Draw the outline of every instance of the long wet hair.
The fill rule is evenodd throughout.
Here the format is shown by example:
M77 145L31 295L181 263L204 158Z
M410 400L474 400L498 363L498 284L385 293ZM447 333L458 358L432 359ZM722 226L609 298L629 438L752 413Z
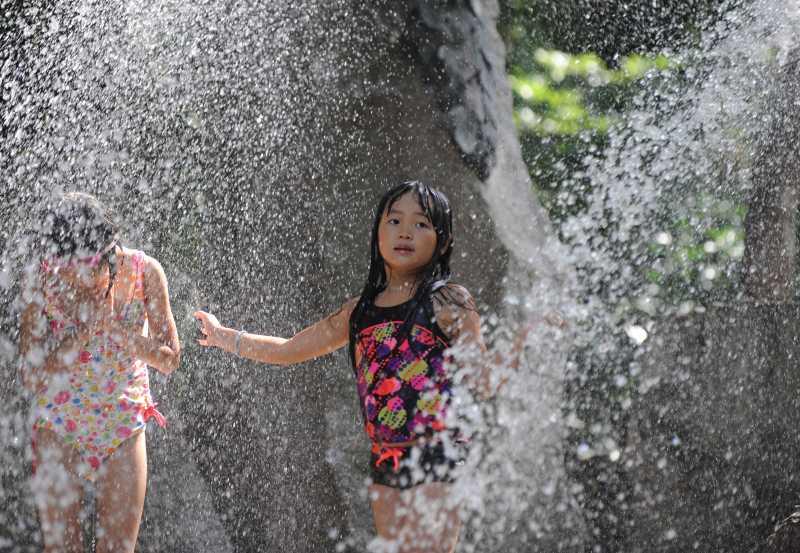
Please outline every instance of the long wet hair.
M436 233L436 246L429 262L420 270L413 297L409 302L404 322L399 331L397 344L401 343L408 333L417 313L422 309L428 310L432 294L447 285L451 277L450 259L452 254L454 242L452 231L452 213L448 199L443 193L424 183L417 181L405 181L389 190L381 197L376 210L371 234L370 261L368 276L360 297L351 314L349 325L349 349L351 361L355 366L355 343L359 323L367 307L373 303L377 295L386 289L388 281L384 259L380 252L378 240L378 232L382 218L400 197L408 193L413 193L422 211L429 220Z
M80 192L68 192L53 198L42 208L40 243L44 260L54 257L67 260L91 256L104 251L96 267L108 266L109 271L109 281L106 296L110 293L117 273L117 258L115 245L120 245L118 227L105 207L92 195Z

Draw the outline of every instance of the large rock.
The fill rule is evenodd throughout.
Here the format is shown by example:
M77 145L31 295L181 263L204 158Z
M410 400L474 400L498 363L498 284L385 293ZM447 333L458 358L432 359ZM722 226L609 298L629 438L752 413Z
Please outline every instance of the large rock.
M749 304L712 307L703 314L674 321L656 328L640 358L642 393L631 407L629 437L621 462L632 493L624 499L629 517L625 522L627 536L621 548L626 551L759 551L777 521L793 510L800 487L796 472L800 443L796 429L800 408L797 392L800 378L793 364L800 352L797 336L800 309L796 304L766 305Z
M368 455L346 356L338 355L292 368L266 367L196 347L192 310L209 306L230 327L287 336L339 307L345 299L359 292L366 274L371 213L381 191L403 179L422 179L448 193L455 208L455 278L470 288L485 311L497 311L507 286L522 290L535 270L546 276L539 284L552 295L560 264L545 255L551 234L543 211L535 204L512 128L510 94L504 78L503 46L494 28L496 2L309 2L274 5L158 4L131 13L118 3L95 5L89 15L65 2L32 27L54 40L29 40L19 31L25 74L13 77L9 99L20 108L4 121L3 134L9 136L1 161L9 167L9 211L24 216L34 197L60 187L92 191L116 210L129 246L142 247L162 261L170 281L173 306L185 350L181 369L169 379L153 374L153 393L171 422L167 429L149 429L150 485L140 539L141 551L217 550L302 552L331 551L338 543L361 549L372 527L363 487ZM549 461L558 460L558 432L542 433ZM557 414L558 392L548 395L548 409ZM15 471L12 489L23 489L23 472ZM525 544L528 527L521 527L514 542ZM509 249L513 247L515 272L508 274Z

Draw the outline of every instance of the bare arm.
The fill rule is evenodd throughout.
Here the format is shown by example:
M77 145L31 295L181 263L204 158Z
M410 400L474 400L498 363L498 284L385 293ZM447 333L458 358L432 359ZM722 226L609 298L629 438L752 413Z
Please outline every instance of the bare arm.
M240 356L260 362L278 365L289 365L303 362L332 352L346 345L349 339L349 319L357 300L353 299L347 302L336 312L322 320L306 328L289 339L248 333L244 333L240 336L239 351ZM201 345L217 347L229 352L235 352L237 330L221 326L214 315L199 310L194 315L202 324L201 332L207 337L198 341Z
M481 321L473 299L463 287L451 284L434 300L434 305L437 322L450 339L450 343L460 351L458 362L469 370L464 380L472 388L483 398L487 398L492 395L491 384L491 365L488 358L488 352L482 336Z
M497 385L493 384L492 372L504 367L514 370L519 368L521 354L527 337L535 322L530 321L522 327L514 338L510 351L505 353L499 351L489 352L482 338L481 321L473 299L463 287L450 284L448 288L445 300L439 303L436 316L440 326L450 337L451 343L463 351L463 362L473 369L465 380L478 394L483 399L490 399L509 381L507 376L501 378ZM546 317L545 322L551 322Z
M158 260L145 256L144 289L146 310L148 322L149 336L143 336L129 328L124 328L115 323L112 317L108 319L112 331L133 356L156 368L164 374L170 374L179 366L181 350L176 326L169 301L167 278Z

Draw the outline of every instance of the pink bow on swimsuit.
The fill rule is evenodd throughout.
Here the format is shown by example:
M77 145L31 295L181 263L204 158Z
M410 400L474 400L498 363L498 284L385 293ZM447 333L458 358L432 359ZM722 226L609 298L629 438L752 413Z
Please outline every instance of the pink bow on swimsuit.
M157 403L152 403L142 411L142 415L144 422L147 422L150 417L154 418L159 426L163 428L166 426L166 420L164 416L156 409Z
M404 455L404 451L402 448L398 448L382 446L376 443L373 444L372 452L379 455L379 456L374 465L378 467L385 461L392 458L393 464L393 468L396 473L399 469L399 461Z

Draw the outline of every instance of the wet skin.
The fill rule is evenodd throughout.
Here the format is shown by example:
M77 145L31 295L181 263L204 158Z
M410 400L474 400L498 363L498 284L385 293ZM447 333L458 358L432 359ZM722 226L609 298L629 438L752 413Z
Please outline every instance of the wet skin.
M457 507L450 502L450 485L442 483L417 485L413 491L403 491L380 485L370 485L370 499L378 537L395 544L397 553L449 553L454 550L460 527ZM402 196L383 214L378 226L378 248L384 260L388 287L376 297L375 303L383 306L400 304L413 296L420 272L431 260L437 247L437 234L431 222L424 214L415 195L409 192ZM339 311L302 331L290 339L250 334L238 335L239 355L271 364L290 365L326 354L347 345L349 337L349 319L356 302L355 298L347 302ZM465 314L441 311L437 317L453 341L459 340L474 341L479 349L484 349L480 334L480 320L475 310ZM203 337L197 341L202 345L219 347L227 351L235 351L238 331L222 326L213 314L197 311L194 316L200 321ZM416 497L426 506L428 512L413 514ZM419 519L444 521L434 527L420 523Z
M459 507L451 502L451 484L434 483L417 486L405 491L374 484L368 489L378 536L392 543L394 553L450 553L455 550L460 526ZM322 356L346 346L349 340L349 320L359 298L351 298L337 311L289 338L250 333L223 326L213 314L198 310L193 314L200 324L201 337L197 341L200 345L219 348L245 358L273 365L292 365ZM400 197L390 209L383 213L378 228L378 249L384 260L388 283L386 288L375 298L375 305L388 306L400 304L413 296L420 272L431 260L437 247L437 234L431 222L424 214L415 195L409 192ZM524 325L508 355L488 355L481 334L481 321L476 309L465 307L475 304L465 288L453 284L456 295L463 297L462 303L434 307L436 321L449 338L452 345L472 351L468 377L463 379L480 397L489 398L498 389L489 376L493 368L503 366L516 369L523 344L532 323ZM433 525L421 524L422 519L436 521ZM440 244L439 248L446 248L450 244Z
M146 310L150 336L143 335L142 329L117 321L112 315L123 307L133 296L135 277L130 259L132 251L117 247L118 274L108 295L109 267L91 262L74 262L59 268L56 274L62 286L66 315L82 320L81 329L74 340L67 339L37 367L24 376L26 383L33 391L53 374L70 370L64 363L70 350L80 347L92 333L101 328L111 333L116 341L138 358L168 374L178 366L180 359L180 346L168 296L166 278L158 261L145 256L144 291L148 299ZM134 552L146 489L147 461L144 432L138 432L126 440L101 466L97 476L97 516L98 538L95 549L99 553ZM80 500L83 490L82 462L74 448L63 444L58 436L46 429L37 432L37 446L34 454L39 468L32 482L42 524L45 553L60 551L82 551L79 520ZM20 338L20 351L24 356L31 348L40 347L42 338L33 332L42 306L32 303L23 314Z

